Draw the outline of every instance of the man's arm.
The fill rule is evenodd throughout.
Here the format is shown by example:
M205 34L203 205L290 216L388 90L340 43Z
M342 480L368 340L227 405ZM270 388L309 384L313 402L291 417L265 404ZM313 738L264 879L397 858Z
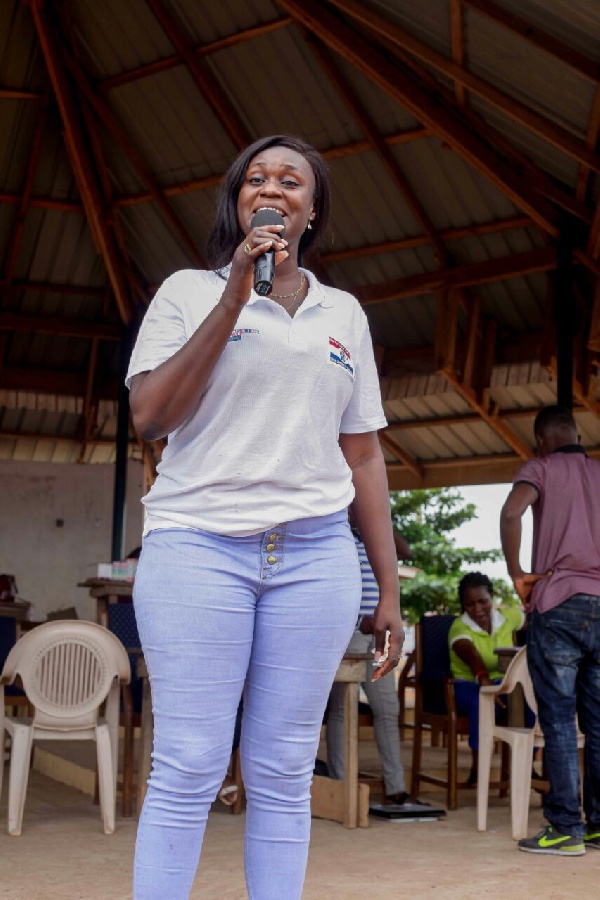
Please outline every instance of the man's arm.
M536 581L548 576L550 572L542 574L526 573L522 568L520 562L521 537L522 533L522 518L526 510L538 500L538 490L532 485L525 482L520 482L514 485L502 509L500 517L500 531L502 547L507 565L508 572L513 582L516 591L521 601L526 602Z

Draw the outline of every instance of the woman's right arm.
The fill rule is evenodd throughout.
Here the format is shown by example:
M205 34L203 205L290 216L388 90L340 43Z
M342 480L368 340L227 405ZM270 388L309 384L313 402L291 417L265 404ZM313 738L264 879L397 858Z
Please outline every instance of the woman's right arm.
M282 256L286 241L264 241L270 230L275 239L278 226L264 226L250 232L244 243L254 241L254 249L249 255L242 244L237 248L232 260L230 274L223 293L218 303L185 344L172 356L152 371L142 372L132 378L130 390L130 406L134 427L144 440L158 440L178 428L197 408L214 367L219 359L243 308L248 300L252 289L255 258L275 243L276 257Z
M481 685L488 685L492 683L490 679L484 662L480 654L471 640L465 639L457 640L452 644L452 649L460 659L468 665L472 672L475 679Z
M223 351L245 302L235 302L225 298L225 294L188 341L170 358L153 370L135 375L131 381L130 396L130 407L134 426L139 435L146 440L156 440L165 436L177 428L196 410L213 369Z

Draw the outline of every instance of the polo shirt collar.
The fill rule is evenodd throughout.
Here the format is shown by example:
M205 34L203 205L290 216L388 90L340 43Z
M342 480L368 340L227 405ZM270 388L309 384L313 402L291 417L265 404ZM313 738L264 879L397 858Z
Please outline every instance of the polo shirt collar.
M491 634L493 635L504 622L505 618L499 609L494 608L492 611L491 622L492 627ZM487 632L483 629L465 612L461 615L461 621L471 629L471 630L487 634Z
M328 296L324 286L320 283L312 272L300 266L300 271L304 273L309 285L307 297L303 305L305 309L318 305L324 308L331 308L334 304L333 300ZM251 306L263 298L252 289L250 297L246 305ZM228 265L219 270L223 277L227 280L231 269L231 264Z
M568 445L564 445L557 448L552 451L553 454L558 453L577 453L587 455L584 448L579 444L572 444Z

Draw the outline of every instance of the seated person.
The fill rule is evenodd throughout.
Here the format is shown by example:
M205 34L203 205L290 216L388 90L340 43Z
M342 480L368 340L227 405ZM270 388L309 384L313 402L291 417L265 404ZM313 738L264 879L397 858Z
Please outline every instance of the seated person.
M386 803L402 804L407 800L401 756L398 721L399 707L395 677L391 674L372 683L372 668L362 685L373 714L375 737L385 785ZM346 652L359 653L371 653L374 647L373 614L379 598L377 583L367 557L364 545L357 530L352 527L358 551L362 577L362 595L358 622ZM339 780L344 778L344 693L342 684L334 683L330 692L326 732L327 752L327 761L330 777ZM398 559L410 559L411 553L409 547L399 533L394 532ZM351 527L355 525L350 506L349 515Z
M469 743L472 753L472 767L467 780L468 784L475 785L477 780L479 709L479 686L501 683L503 676L498 667L496 648L514 645L513 633L524 626L526 614L519 608L495 609L493 602L493 585L489 578L480 572L472 572L465 575L459 584L459 597L463 614L453 622L449 632L450 662L452 674L455 680L455 694L458 713L469 717Z

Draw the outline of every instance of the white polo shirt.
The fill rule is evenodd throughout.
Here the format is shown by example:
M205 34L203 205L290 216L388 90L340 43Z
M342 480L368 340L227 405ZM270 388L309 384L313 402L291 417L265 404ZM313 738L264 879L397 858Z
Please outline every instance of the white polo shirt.
M252 293L211 375L197 410L170 435L158 471L157 481L143 500L146 511L144 533L157 528L193 528L236 537L259 533L279 523L336 512L346 507L354 497L351 474L338 443L339 434L376 431L386 425L367 319L357 300L346 292L321 285L310 271L303 270L310 284L307 296L293 320L278 303ZM218 302L226 282L212 271L183 270L171 275L158 290L141 325L125 381L129 387L133 375L156 368L183 346Z

